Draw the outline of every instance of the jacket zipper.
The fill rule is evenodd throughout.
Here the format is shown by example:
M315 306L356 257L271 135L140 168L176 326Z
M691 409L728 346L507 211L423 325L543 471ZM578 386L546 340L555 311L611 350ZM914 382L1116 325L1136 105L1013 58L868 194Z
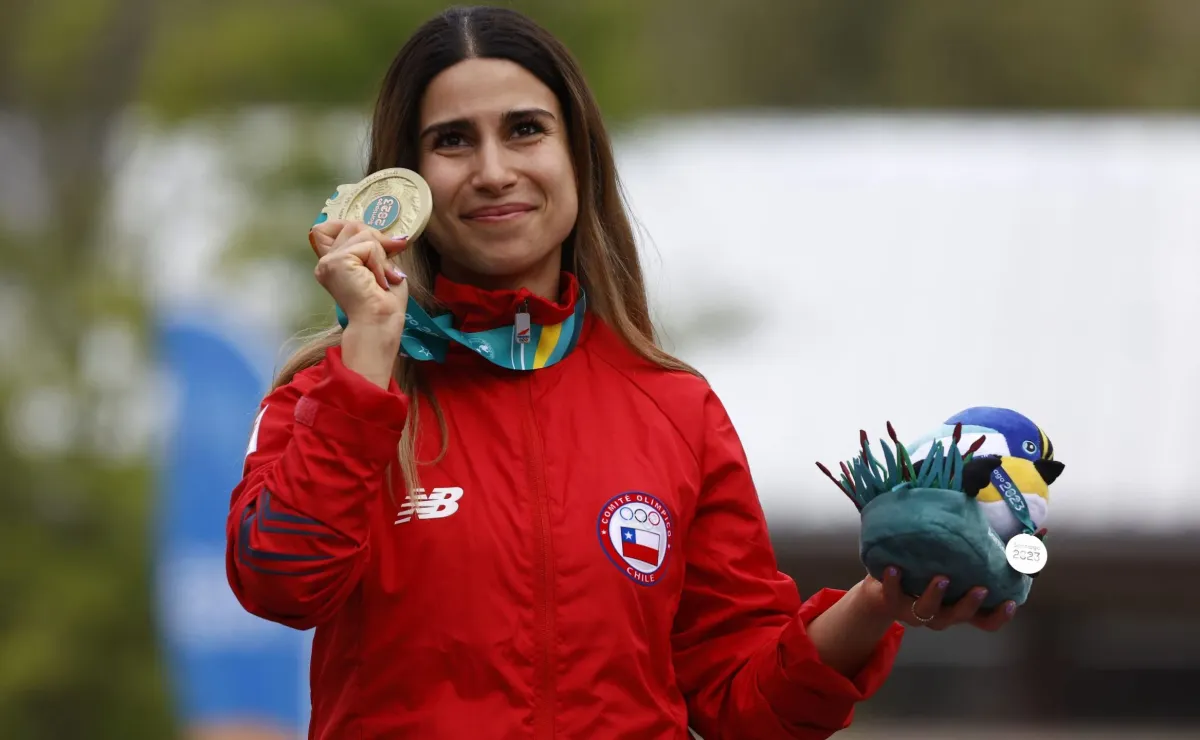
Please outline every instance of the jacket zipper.
M536 644L535 671L534 737L548 740L554 737L555 686L554 665L554 605L552 558L552 545L550 533L550 513L544 484L542 444L534 413L533 379L531 374L525 379L527 398L525 413L526 456L529 485L533 500L532 512L536 546L534 573L534 592Z

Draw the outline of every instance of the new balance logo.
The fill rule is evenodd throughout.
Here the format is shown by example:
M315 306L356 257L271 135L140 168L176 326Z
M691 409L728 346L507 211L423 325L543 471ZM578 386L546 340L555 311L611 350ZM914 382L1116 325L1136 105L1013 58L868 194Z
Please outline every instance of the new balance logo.
M397 513L396 525L410 521L415 514L417 519L434 519L447 517L455 513L459 507L458 502L463 495L463 489L459 487L442 487L433 489L427 494L424 489L416 489L413 500L406 500Z

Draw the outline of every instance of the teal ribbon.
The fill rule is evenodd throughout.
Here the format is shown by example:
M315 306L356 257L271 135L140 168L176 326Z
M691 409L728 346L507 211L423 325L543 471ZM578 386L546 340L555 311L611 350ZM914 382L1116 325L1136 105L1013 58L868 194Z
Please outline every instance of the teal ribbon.
M1028 507L1021 492L1012 479L1002 467L998 466L992 471L991 476L993 484L1012 513L1024 529L1026 534L1036 534L1036 529L1030 517Z
M577 344L583 326L586 309L586 295L581 286L573 313L560 324L548 326L531 325L527 335L519 336L515 324L477 332L462 332L452 327L453 317L449 314L432 317L410 296L406 309L406 326L401 341L400 355L416 361L444 362L451 342L467 348L493 364L512 370L531 371L556 364L569 354ZM348 326L348 318L342 309L335 304L338 321L343 328Z
M493 364L512 370L527 371L548 367L560 361L572 351L578 342L586 310L586 295L581 285L573 313L562 323L550 326L530 325L526 333L519 336L515 324L479 332L462 332L453 328L451 314L431 318L418 303L410 297L406 307L406 327L401 340L400 355L415 361L444 362L451 343L456 343L467 348ZM344 330L350 321L340 306L335 303L337 320ZM313 226L328 221L328 214L320 213Z

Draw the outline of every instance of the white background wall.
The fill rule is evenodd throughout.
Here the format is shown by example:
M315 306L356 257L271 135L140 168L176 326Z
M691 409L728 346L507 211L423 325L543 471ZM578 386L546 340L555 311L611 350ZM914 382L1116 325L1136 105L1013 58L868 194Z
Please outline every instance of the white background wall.
M687 339L680 348L714 383L738 425L770 515L816 528L857 523L854 510L812 462L834 463L854 454L860 427L881 438L890 418L904 438L916 437L962 407L997 404L1023 411L1047 430L1067 471L1053 489L1050 529L1140 528L1175 530L1200 526L1200 492L1194 472L1200 411L1200 210L1200 125L1193 121L867 117L665 120L622 142L621 163L634 209L657 248L652 286L667 324L680 325L711 306L733 300L753 314L708 340Z

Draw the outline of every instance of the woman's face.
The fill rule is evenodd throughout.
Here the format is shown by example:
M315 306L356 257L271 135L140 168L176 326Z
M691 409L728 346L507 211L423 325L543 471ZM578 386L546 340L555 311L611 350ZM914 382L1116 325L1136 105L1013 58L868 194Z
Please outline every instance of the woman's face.
M566 125L557 98L547 86L518 64L506 60L470 59L452 66L433 79L421 101L419 170L430 186L435 207L427 230L441 255L442 271L449 279L488 288L543 287L552 294L557 288L562 243L574 226L578 211L578 199Z

